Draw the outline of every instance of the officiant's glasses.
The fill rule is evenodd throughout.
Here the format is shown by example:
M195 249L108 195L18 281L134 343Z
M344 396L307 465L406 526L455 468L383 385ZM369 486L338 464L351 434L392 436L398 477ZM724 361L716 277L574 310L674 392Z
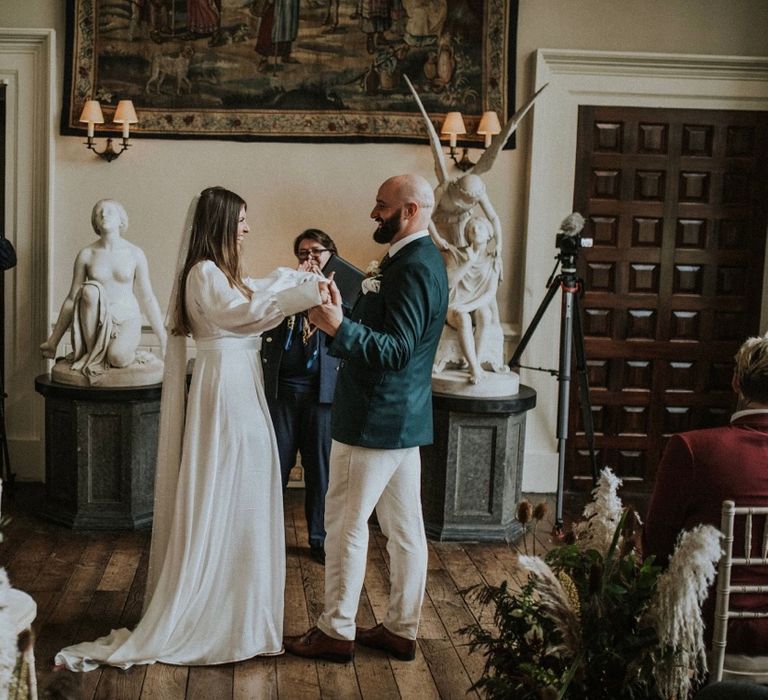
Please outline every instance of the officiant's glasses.
M331 249L323 248L314 248L307 250L301 250L297 252L296 257L301 260L307 260L310 256L315 257L320 257L322 254L327 252L332 253Z

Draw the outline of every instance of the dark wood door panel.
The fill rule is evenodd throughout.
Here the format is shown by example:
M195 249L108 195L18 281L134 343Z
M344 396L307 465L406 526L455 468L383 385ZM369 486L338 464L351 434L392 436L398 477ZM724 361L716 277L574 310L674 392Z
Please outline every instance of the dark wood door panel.
M578 268L585 285L581 301L592 409L600 464L608 464L636 490L649 491L666 439L676 432L725 423L735 403L730 384L734 352L747 336L759 333L768 195L768 115L755 112L584 107L580 109L574 208L586 217L585 234L594 238L594 247L580 251ZM568 488L590 488L591 472L576 390L571 392Z

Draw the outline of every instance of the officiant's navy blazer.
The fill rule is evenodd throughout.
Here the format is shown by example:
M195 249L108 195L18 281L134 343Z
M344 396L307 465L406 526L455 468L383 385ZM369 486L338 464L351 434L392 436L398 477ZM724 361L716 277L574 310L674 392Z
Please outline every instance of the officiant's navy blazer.
M261 355L265 392L267 399L274 399L278 397L280 369L285 351L284 345L287 329L287 319L275 328L263 333L262 338ZM318 359L319 371L318 394L318 403L327 404L332 402L335 388L339 364L339 360L329 356L324 334L319 330L319 350Z
M431 378L432 368L447 309L448 285L443 258L428 236L411 242L381 263L380 290L358 296L349 318L345 317L329 347L331 354L342 358L332 409L332 435L335 440L352 445L374 448L394 449L430 444L433 438Z

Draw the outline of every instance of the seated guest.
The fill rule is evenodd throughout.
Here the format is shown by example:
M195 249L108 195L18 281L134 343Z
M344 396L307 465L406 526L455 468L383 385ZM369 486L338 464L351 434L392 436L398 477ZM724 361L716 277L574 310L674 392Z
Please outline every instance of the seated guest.
M749 338L736 353L732 385L738 396L737 412L732 415L730 426L692 431L671 436L660 464L643 534L644 555L654 554L658 563L665 566L681 530L688 530L703 522L720 528L722 500L734 500L737 506L768 506L768 338ZM731 620L729 624L727 654L768 655L768 618ZM737 568L733 569L732 584L768 584L768 570ZM731 594L731 605L736 608L752 610L768 607L756 596ZM708 644L711 639L714 614L715 593L714 586L703 609ZM734 544L735 554L743 540L743 532L736 530ZM762 532L762 519L758 524Z
M284 490L287 485L290 472L296 462L297 453L301 454L305 485L305 513L311 557L323 565L325 561L324 546L324 508L328 482L331 435L330 418L339 360L328 356L324 334L310 325L305 315L298 314L287 318L276 328L263 334L261 357L268 405L276 436ZM293 249L299 263L299 269L319 271L338 250L330 236L318 229L307 229L295 239Z

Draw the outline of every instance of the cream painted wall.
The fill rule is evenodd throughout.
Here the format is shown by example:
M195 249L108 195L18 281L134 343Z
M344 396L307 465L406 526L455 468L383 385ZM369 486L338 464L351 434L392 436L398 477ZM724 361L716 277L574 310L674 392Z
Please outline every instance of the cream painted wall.
M370 240L372 228L368 216L378 184L389 175L409 171L419 172L434 180L428 146L249 143L136 139L130 151L111 164L97 159L81 145L82 138L53 134L56 151L50 299L52 320L68 289L74 253L93 238L88 218L94 201L110 196L124 203L131 221L128 237L144 249L150 260L151 276L161 307L167 303L182 218L192 194L210 184L221 184L235 190L248 200L252 235L245 245L249 273L261 275L276 265L291 265L290 240L305 227L317 225L333 235L344 255L361 266L384 251ZM517 103L533 90L533 52L537 47L737 55L768 55L768 4L763 0L520 0L517 57ZM530 128L525 122L518 131L518 149L502 153L486 179L491 198L500 216L506 239L504 248L505 278L499 300L504 323L520 324L524 253ZM55 103L60 110L65 31L65 3L61 0L1 0L0 27L52 27L57 33L59 95ZM554 231L541 231L541 245L554 247Z

